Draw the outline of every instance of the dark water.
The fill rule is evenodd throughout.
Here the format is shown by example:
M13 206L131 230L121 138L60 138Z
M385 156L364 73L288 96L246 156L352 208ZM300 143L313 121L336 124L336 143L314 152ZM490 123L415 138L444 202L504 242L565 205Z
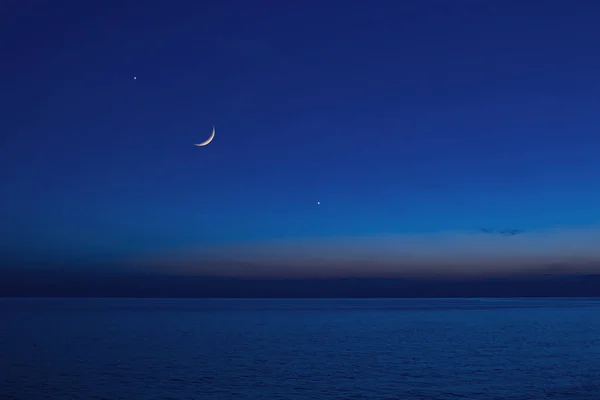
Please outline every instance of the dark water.
M240 300L0 299L0 399L246 399L258 400L379 399L488 399L559 400L600 399L600 300L585 299L357 300Z

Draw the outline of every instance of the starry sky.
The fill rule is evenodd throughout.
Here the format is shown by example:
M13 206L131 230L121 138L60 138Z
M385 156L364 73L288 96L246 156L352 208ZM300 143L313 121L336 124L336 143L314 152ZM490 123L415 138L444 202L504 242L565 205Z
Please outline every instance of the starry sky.
M600 27L600 2L590 1L467 0L377 1L118 1L88 2L66 1L15 1L0 11L1 54L0 137L0 253L4 267L45 263L72 265L79 269L130 268L188 275L255 275L348 276L514 272L534 266L544 270L587 271L600 265L600 118ZM208 137L214 124L217 136L207 147L192 146Z

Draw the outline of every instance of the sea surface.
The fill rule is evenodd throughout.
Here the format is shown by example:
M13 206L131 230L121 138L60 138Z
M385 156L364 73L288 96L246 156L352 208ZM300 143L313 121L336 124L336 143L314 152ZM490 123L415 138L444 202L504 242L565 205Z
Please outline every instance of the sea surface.
M0 399L191 399L288 400L385 399L454 400L459 399L600 400L600 299L341 299L281 300L133 299L0 299Z

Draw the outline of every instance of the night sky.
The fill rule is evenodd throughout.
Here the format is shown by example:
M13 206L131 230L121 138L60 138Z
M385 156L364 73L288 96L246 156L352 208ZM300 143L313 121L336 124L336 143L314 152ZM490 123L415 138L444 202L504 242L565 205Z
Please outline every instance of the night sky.
M600 1L459 0L379 1L106 1L98 2L74 1L25 1L1 6L0 13L0 113L0 272L46 268L98 274L106 271L180 276L347 277L499 275L536 272L600 273L600 25ZM205 147L192 146L208 138L215 125L215 139Z

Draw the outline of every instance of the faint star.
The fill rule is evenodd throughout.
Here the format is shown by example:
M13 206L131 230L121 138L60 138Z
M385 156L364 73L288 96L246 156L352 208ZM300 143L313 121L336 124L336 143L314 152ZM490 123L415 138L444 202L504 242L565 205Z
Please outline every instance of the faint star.
M136 80L138 78L134 76L133 79Z
M320 202L318 200L317 204L320 205Z

